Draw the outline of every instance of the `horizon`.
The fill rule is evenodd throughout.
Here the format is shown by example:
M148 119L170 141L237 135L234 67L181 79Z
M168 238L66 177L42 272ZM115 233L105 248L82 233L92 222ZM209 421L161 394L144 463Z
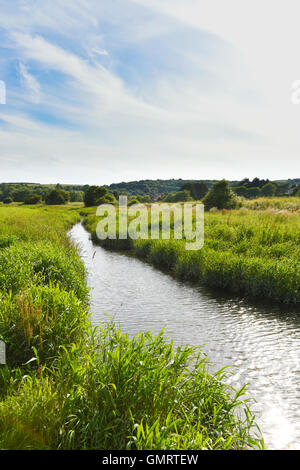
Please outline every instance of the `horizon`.
M148 178L137 180L126 181L122 181L110 183L104 183L101 185L96 186L107 186L123 184L123 183L127 184L135 182L152 181L165 181L174 180L191 181L189 182L198 181L220 181L224 179L230 183L243 181L245 179L253 180L255 178L251 178L245 177L241 179L230 179L222 178L218 179L214 178L202 178L198 179L190 178L168 178L164 179L160 178ZM95 184L82 183L74 182L70 183L60 182L52 182L42 183L38 182L12 181L1 181L0 184L17 185L51 185L55 185L59 184L63 186L92 186ZM262 180L268 180L271 182L278 182L289 181L300 180L300 177L274 179L256 177Z

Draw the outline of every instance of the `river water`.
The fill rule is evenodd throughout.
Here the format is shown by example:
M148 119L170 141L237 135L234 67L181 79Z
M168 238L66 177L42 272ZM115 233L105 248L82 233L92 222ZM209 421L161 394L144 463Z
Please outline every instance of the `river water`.
M300 449L300 312L291 308L251 303L244 299L213 292L203 287L183 283L139 260L124 254L108 251L98 246L93 245L88 234L79 223L70 232L71 239L78 245L80 254L85 263L88 274L88 283L91 289L91 309L92 321L95 325L111 318L122 326L122 330L131 335L150 330L156 335L163 327L167 336L173 339L176 344L185 344L200 346L209 359L213 371L229 365L231 374L228 382L236 388L248 383L251 396L255 401L251 408L255 415L269 449Z

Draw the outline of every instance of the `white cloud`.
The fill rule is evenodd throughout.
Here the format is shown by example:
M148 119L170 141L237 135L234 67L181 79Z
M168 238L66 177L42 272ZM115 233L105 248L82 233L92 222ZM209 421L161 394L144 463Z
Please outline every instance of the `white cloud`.
M120 78L98 63L92 65L74 54L52 44L39 36L31 36L27 34L19 33L12 33L11 35L17 46L22 51L23 56L26 60L35 61L47 68L61 72L72 78L81 89L81 93L87 97L90 95L101 108L102 114L106 113L119 112L137 117L147 117L151 116L157 118L159 114L163 111L140 100L131 95L127 90L123 82Z
M29 73L27 67L23 64L21 62L20 67L20 72L25 89L24 99L26 100L28 98L34 103L38 104L40 102L41 98L41 90L40 85L36 79L33 75Z
M91 51L96 54L105 56L109 56L109 54L105 49L101 50L94 47Z
M297 157L300 150L299 129L300 108L290 105L290 85L297 77L296 50L300 34L297 28L296 3L291 0L294 11L272 4L271 15L268 9L272 3L234 1L170 0L119 0L115 3L99 0L66 2L45 0L40 3L29 1L19 3L21 9L4 8L0 22L8 31L8 45L20 62L20 72L29 96L16 92L17 109L12 109L0 118L6 124L1 131L1 155L4 159L2 178L13 180L13 172L27 173L29 180L36 179L29 173L35 169L44 181L74 181L107 183L120 180L153 177L211 178L266 177L291 177L300 170ZM173 59L171 70L157 68L155 75L144 78L136 63L128 64L140 80L134 87L118 69L119 53L126 67L126 47L137 48L143 53L143 46L151 48L151 40L158 39ZM55 125L33 119L27 100L40 105L40 110L54 116ZM179 30L183 35L195 30L205 30L209 32L205 37L199 36L193 49L180 43ZM207 48L206 55L199 51L203 41L215 45L212 34L217 34L224 49ZM51 72L58 72L62 77L57 83L39 79ZM155 49L148 60L155 62ZM37 68L40 72L38 82L34 72ZM58 34L63 34L67 40L58 39ZM205 74L216 80L213 84ZM138 4L144 8L133 9Z

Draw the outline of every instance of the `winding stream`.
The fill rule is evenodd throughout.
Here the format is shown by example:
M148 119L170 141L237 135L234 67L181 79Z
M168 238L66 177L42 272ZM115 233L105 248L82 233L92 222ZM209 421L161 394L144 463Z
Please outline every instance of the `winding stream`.
M256 401L252 407L267 444L269 448L284 449L300 449L300 312L287 307L252 304L248 301L214 293L205 288L183 283L141 261L127 255L108 251L91 243L89 236L81 224L77 224L70 232L71 238L78 246L88 272L88 283L91 288L91 302L92 322L96 324L111 317L116 322L120 322L123 330L132 335L149 329L155 334L165 327L165 333L178 344L200 345L212 363L211 370L216 370L229 365L232 373L229 380L234 387L240 387L248 382L251 395Z

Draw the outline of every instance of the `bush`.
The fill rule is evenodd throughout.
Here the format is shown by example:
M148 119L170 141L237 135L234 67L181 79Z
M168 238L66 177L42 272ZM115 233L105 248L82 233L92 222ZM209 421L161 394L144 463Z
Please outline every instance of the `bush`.
M190 183L186 183L182 186L181 191L184 190L188 190L194 200L200 200L204 197L205 197L209 190L207 184L204 182L192 182Z
M163 202L169 202L171 203L192 201L193 199L191 196L191 195L190 191L186 190L182 190L175 193L171 193L167 195L163 198Z
M54 189L48 193L46 197L46 204L51 205L63 205L67 203L70 199L70 194L66 191L59 189Z
M251 187L247 189L247 198L252 199L260 197L262 194L262 190L258 187Z
M265 197L271 197L275 196L276 190L276 185L272 183L269 183L265 185L261 188L261 195Z
M140 201L138 199L134 198L135 199L131 199L128 203L128 205L129 207L136 204L140 204Z
M3 199L3 203L6 204L11 204L13 201L14 200L10 197L6 197Z
M84 197L84 202L86 207L90 207L95 206L106 203L111 203L115 201L115 200L114 196L110 195L107 188L103 187L95 186L90 186L87 190Z
M232 209L238 206L238 201L237 197L230 187L229 183L225 179L214 184L212 188L203 200L203 204L205 205L205 209L210 209L214 207L218 209Z
M84 193L83 191L75 190L74 191L70 191L70 202L83 202L84 200Z
M97 201L97 205L106 204L114 204L116 202L115 197L108 193L104 196L98 199Z
M25 198L24 203L28 205L33 205L41 203L42 199L41 195L34 193L30 193L32 194L28 194Z

